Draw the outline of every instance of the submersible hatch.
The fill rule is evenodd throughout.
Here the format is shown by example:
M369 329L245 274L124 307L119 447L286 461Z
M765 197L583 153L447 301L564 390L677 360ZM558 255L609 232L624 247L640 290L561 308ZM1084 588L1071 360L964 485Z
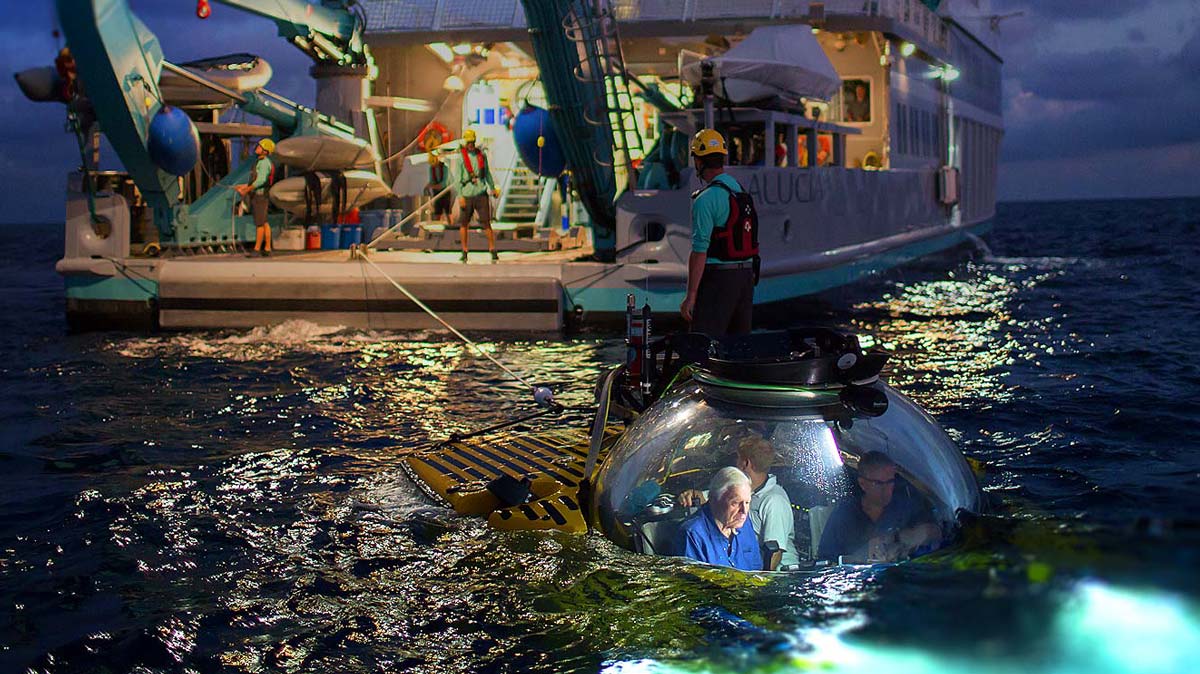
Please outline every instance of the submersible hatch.
M514 530L598 531L620 546L644 554L674 555L679 553L678 529L689 513L678 497L687 490L703 491L714 472L738 463L739 449L751 444L770 447L765 488L785 494L787 506L768 515L779 540L762 541L768 569L804 568L831 562L892 561L940 547L954 539L960 512L979 512L984 502L972 471L956 445L929 415L879 378L888 354L862 349L856 336L823 328L801 328L720 340L693 333L648 340L649 314L630 310L628 361L604 375L596 388L597 407L590 417L567 410L535 414L480 432L412 451L403 459L407 471L428 493L460 513L483 516L496 528ZM867 456L884 457L895 473L888 482L891 506L921 519L930 535L917 546L901 546L897 531L833 532L861 519L865 483L858 464ZM882 535L892 536L887 559L867 547Z

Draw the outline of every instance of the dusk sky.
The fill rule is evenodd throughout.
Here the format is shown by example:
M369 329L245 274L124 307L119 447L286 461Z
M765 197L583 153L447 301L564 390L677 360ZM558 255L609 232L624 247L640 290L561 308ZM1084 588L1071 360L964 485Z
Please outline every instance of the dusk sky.
M1001 23L1006 127L999 183L999 200L1029 200L1124 197L1200 196L1200 34L1200 4L1194 0L1147 0L1139 3L1105 0L999 0L992 5L996 14L1023 13ZM63 216L65 174L80 162L75 141L64 131L65 113L62 105L28 102L9 75L0 79L0 168L7 184L0 192L0 223L59 222ZM213 2L213 16L205 21L196 20L191 0L135 0L130 3L159 38L167 58L176 62L245 50L264 56L275 69L271 90L309 104L315 96L305 56L276 36L272 23ZM0 69L8 73L52 63L58 46L53 36L53 2L0 0L5 19L0 29Z

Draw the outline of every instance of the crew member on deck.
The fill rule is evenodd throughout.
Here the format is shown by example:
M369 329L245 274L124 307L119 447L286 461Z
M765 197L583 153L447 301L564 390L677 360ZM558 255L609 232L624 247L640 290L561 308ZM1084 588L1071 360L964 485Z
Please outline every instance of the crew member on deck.
M498 260L494 235L491 225L491 212L490 195L499 196L499 191L494 184L485 153L476 146L476 132L470 128L463 133L463 145L460 149L460 162L455 181L459 194L460 212L460 234L462 249L461 261L465 263L468 257L469 225L473 214L477 212L480 224L486 232L492 262Z
M692 332L700 332L715 337L746 334L751 331L757 248L757 218L753 213L753 204L749 205L754 231L749 231L750 221L742 222L731 208L731 202L737 202L744 191L733 177L725 173L725 163L728 153L724 137L716 130L704 129L696 134L690 147L696 173L704 186L693 194L691 208L692 232L692 251L689 257L686 296L680 306L680 312ZM753 239L752 253L748 242Z
M451 229L451 210L453 198L451 192L445 190L449 183L449 173L447 165L443 162L440 155L436 149L431 149L428 154L429 180L425 187L425 194L433 199L431 221L436 221L443 216L447 230Z
M263 138L255 147L256 162L251 172L249 182L234 188L243 197L249 196L250 206L256 228L256 242L253 251L263 256L269 256L272 249L271 232L267 218L269 201L268 192L274 177L274 166L268 156L275 150L274 140Z

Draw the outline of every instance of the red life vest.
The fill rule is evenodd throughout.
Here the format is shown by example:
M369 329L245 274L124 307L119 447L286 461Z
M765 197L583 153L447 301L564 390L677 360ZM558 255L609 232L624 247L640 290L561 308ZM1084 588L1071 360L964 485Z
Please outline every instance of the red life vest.
M725 261L743 261L755 259L759 253L758 236L759 228L757 215L752 196L746 191L737 192L719 181L715 180L693 194L693 200L711 186L719 186L729 194L729 217L721 227L714 227L707 253L708 257Z
M475 153L479 160L479 168L477 172L473 167L467 147L463 146L460 148L463 160L463 166L467 176L474 178L481 178L487 172L487 161L486 156L482 151L477 148Z

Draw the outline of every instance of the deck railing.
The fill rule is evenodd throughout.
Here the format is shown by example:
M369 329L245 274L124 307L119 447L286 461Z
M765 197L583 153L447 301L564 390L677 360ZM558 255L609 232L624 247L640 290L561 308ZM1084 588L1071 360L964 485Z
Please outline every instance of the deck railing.
M484 4L476 0L359 0L368 13L368 34L388 34L451 31L474 29L512 30L527 28L520 0L490 0ZM744 20L800 19L808 14L811 0L628 0L612 0L613 12L622 22L662 21L685 22L717 19ZM942 20L919 0L824 0L826 16L868 16L889 18L907 27L930 44L945 48L948 30Z

